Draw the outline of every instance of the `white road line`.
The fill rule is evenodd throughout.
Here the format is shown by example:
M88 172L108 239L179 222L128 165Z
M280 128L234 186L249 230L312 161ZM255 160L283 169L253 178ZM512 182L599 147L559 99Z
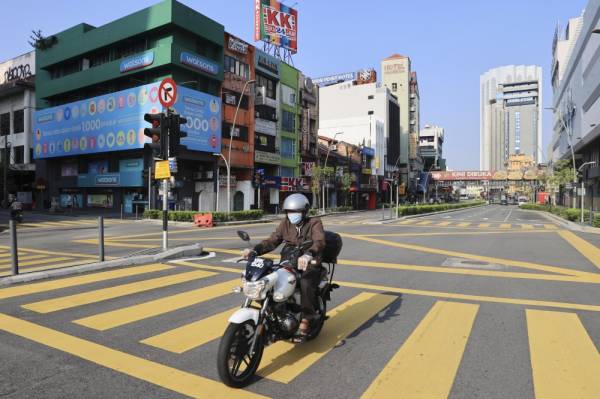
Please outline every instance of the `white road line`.
M507 220L508 220L512 213L513 209L511 209L508 214L504 220L505 223Z

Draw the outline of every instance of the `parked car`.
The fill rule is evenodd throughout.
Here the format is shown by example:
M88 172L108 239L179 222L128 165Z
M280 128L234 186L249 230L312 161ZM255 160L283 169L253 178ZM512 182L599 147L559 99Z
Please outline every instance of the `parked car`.
M529 199L527 197L523 196L519 196L518 199L518 205L520 206L528 203L529 201Z

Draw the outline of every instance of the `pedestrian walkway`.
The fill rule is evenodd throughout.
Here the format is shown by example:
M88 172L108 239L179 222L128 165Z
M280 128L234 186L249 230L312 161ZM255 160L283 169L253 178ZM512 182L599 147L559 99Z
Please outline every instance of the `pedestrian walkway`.
M425 226L429 228L434 227L447 227L451 228L480 229L517 230L532 230L536 229L541 230L557 230L558 226L547 223L502 223L498 222L494 223L473 221L475 222L458 221L424 220L421 218L415 218L413 219L406 219L388 223L388 225L395 226L420 227Z
M98 218L69 218L67 219L43 220L19 223L17 225L17 230L46 229L59 229L86 228L98 226ZM132 222L128 220L112 219L104 219L104 225L113 225L130 222ZM8 228L8 224L0 224L0 229L4 230Z
M58 252L49 251L30 248L18 248L18 261L19 271L22 273L53 269L96 262L97 256L87 254ZM12 262L10 247L6 246L0 246L0 277L11 274Z
M239 278L230 279L240 268L213 267L191 262L166 264L154 264L34 283L0 289L0 300L17 300L21 310L15 315L0 312L0 330L55 349L185 395L190 395L190 384L210 397L263 397L255 390L231 390L210 378L174 368L166 360L175 356L188 357L187 363L195 363L195 349L216 343L224 332L230 315L237 307L231 306L242 298L231 291L240 284ZM363 398L399 397L405 398L448 397L462 362L482 304L442 299L437 297L431 304L407 338L400 341L364 391L356 393ZM523 307L523 325L531 350L530 368L537 397L561 397L600 398L600 363L597 350L577 314L549 309L539 310L533 305ZM280 341L266 348L257 374L273 383L291 384L314 367L325 367L318 372L331 373L332 378L344 372L345 367L331 368L331 352L346 340L352 341L355 333L400 298L392 288L368 289L372 285L340 283L343 300L328 311L329 318L319 338L301 345ZM119 348L151 348L170 355L158 358L115 350L106 344L117 328L119 339L135 336L135 342L119 342ZM51 326L53 316L79 327L89 329L89 333L76 336L35 321L35 317L46 318ZM192 319L174 317L199 304L204 305ZM369 342L359 341L351 345L352 350L369 352ZM153 325L153 333L146 332L143 326ZM44 255L25 251L24 256ZM51 296L40 300L39 295L45 293ZM396 333L390 330L391 336L382 339L393 339ZM73 310L77 317L68 317ZM101 305L99 312L93 304Z

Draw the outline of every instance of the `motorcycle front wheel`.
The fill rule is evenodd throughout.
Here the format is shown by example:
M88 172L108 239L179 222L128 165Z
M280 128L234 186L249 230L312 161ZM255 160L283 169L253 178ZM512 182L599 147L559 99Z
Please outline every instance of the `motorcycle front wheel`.
M319 295L317 298L318 312L315 318L312 322L310 331L306 338L307 340L311 340L317 337L322 329L323 326L326 319L326 301L323 297L323 295Z
M257 339L254 354L250 355L250 348L257 330L254 321L249 320L240 324L230 323L227 328L220 342L218 353L217 364L218 373L220 378L225 385L236 388L240 388L249 384L254 376L261 360L264 348L264 343L260 335Z

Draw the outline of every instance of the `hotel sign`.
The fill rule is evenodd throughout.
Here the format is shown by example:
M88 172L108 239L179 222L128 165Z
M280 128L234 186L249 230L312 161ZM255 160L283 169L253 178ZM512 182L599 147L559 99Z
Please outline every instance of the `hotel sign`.
M248 44L238 39L231 36L230 35L228 42L228 49L243 54L247 54L248 52Z

